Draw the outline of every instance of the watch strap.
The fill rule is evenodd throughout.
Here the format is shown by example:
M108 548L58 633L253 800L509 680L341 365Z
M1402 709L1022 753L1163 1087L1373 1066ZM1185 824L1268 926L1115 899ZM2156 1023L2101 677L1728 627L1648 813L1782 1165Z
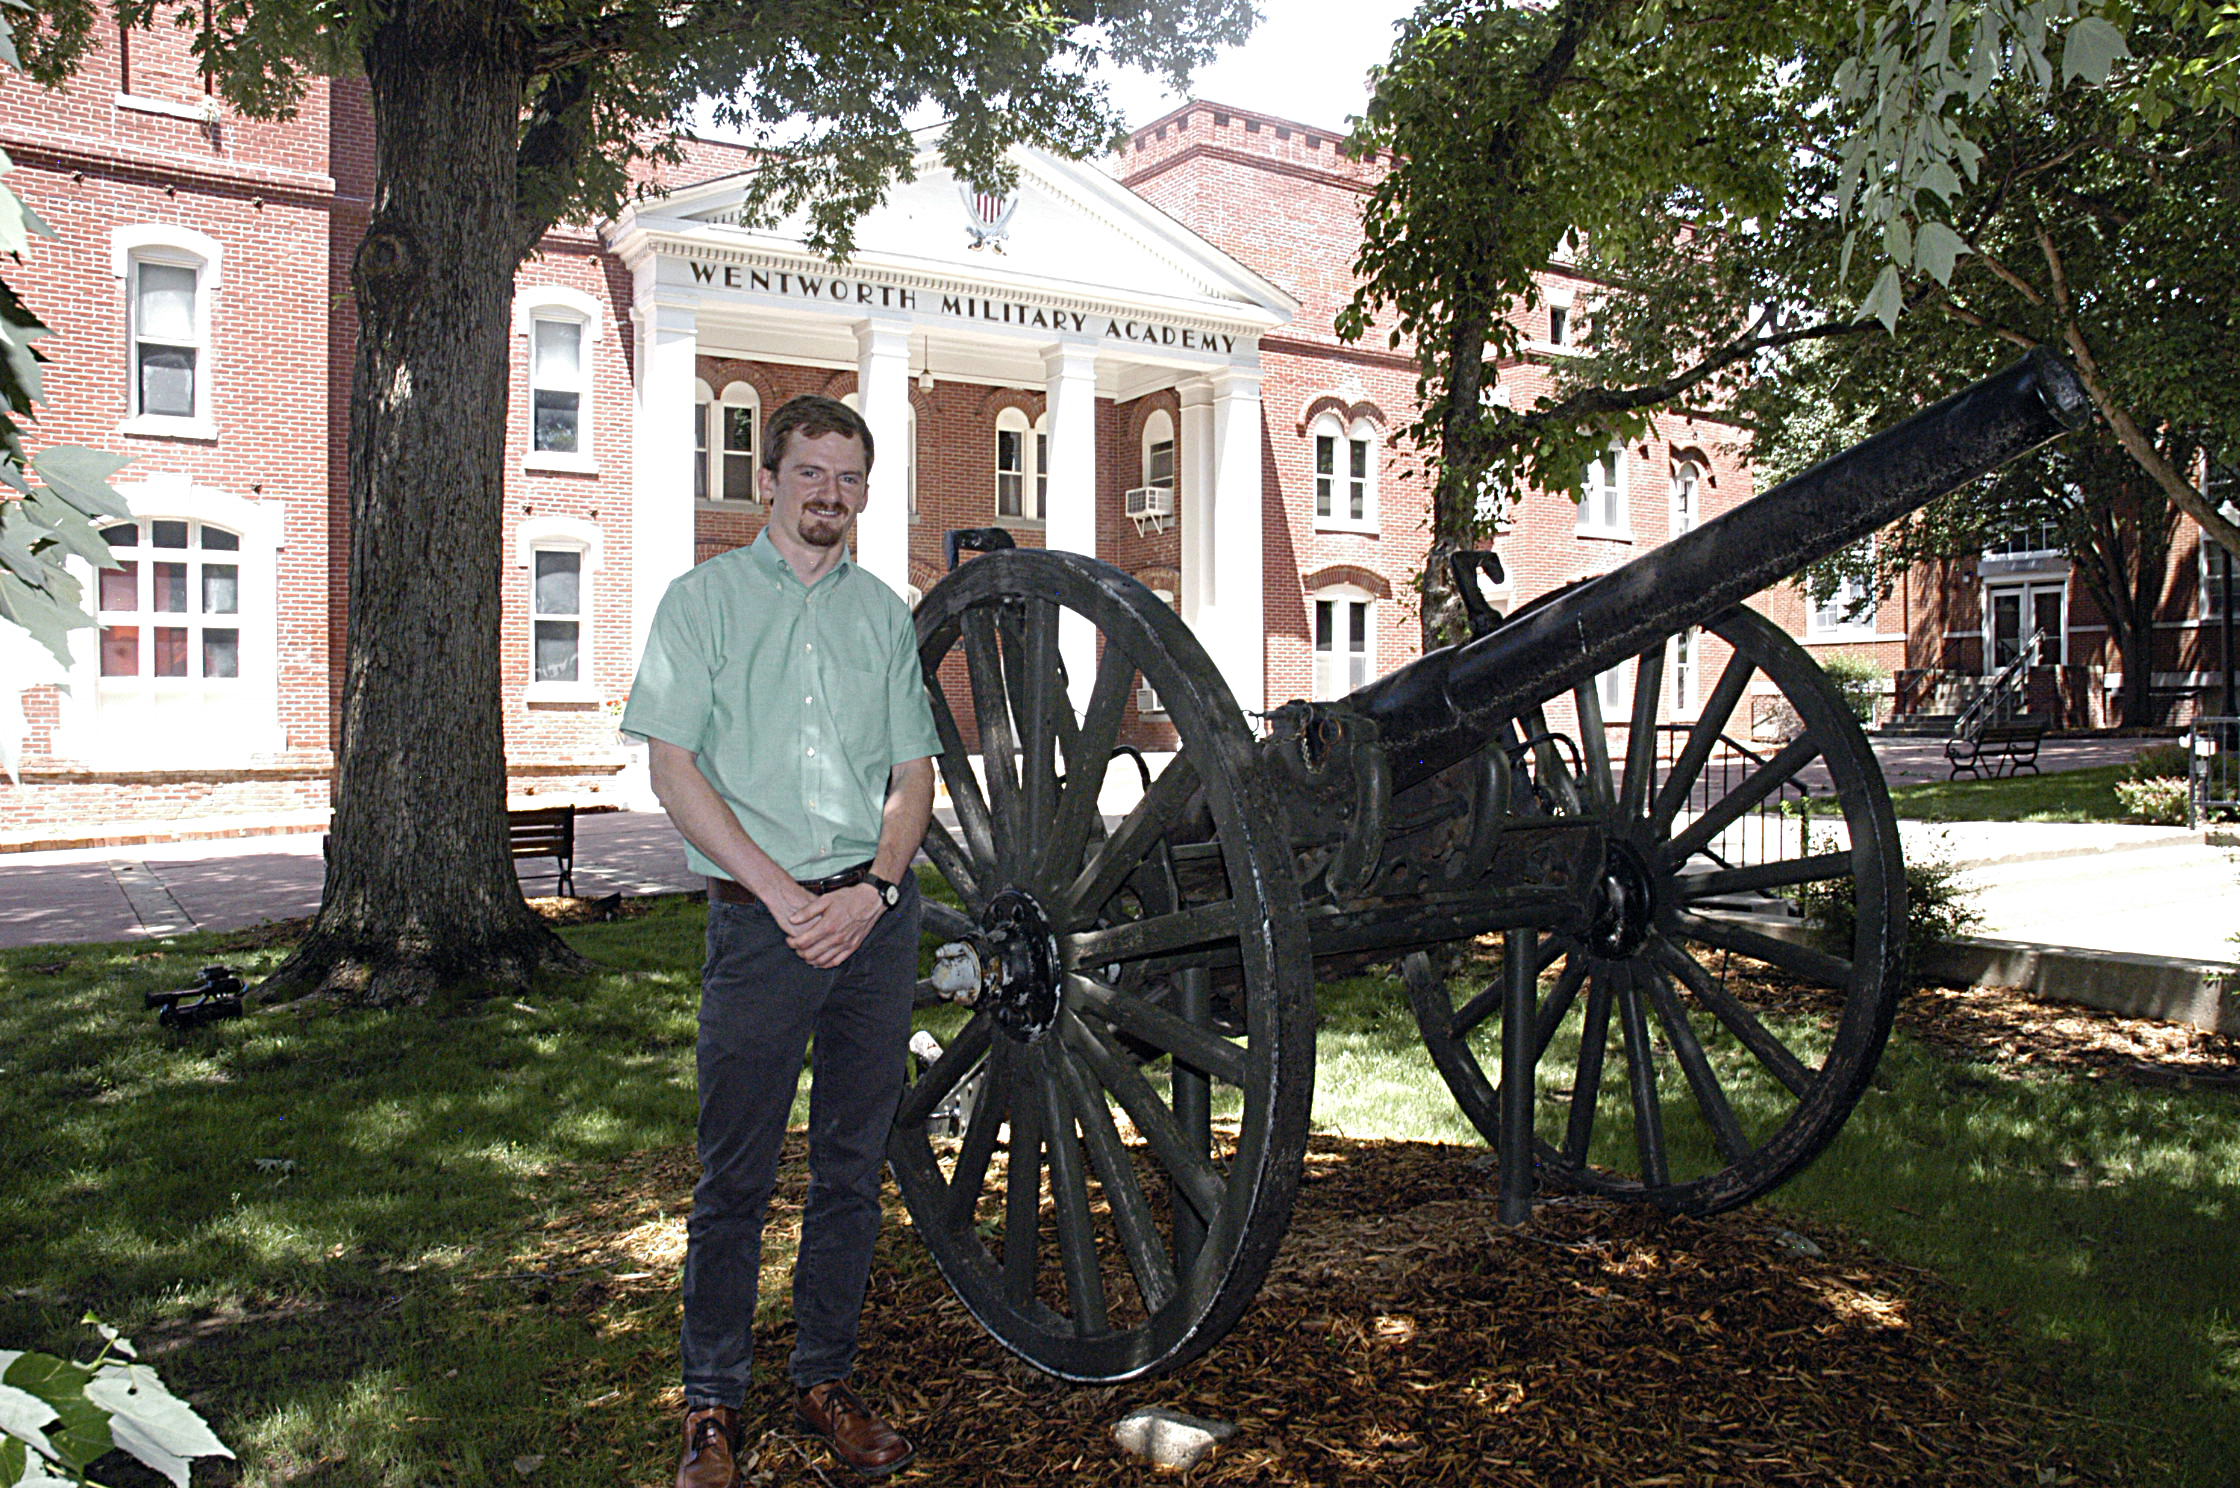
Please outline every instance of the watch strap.
M900 884L883 879L867 871L862 876L860 881L872 887L887 908L893 908L898 904L901 893Z

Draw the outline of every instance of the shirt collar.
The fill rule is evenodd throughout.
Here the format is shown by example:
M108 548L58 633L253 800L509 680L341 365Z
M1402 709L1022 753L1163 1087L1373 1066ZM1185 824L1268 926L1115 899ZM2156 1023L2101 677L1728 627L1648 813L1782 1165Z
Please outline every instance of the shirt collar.
M843 546L838 562L812 585L805 586L770 538L766 524L750 547L750 557L762 572L774 579L791 583L809 589L838 581L856 565Z

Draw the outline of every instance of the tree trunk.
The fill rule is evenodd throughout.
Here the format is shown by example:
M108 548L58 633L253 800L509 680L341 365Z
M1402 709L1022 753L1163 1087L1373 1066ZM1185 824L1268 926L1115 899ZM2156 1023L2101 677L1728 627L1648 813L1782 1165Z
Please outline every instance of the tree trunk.
M471 0L399 0L365 49L378 151L371 221L351 270L359 324L351 402L349 613L331 858L323 904L309 936L262 990L267 1000L319 992L379 1005L419 1001L441 988L475 994L521 987L544 964L574 969L583 963L524 903L508 851L500 693L503 480L512 286L522 247L516 200L516 153L524 80L516 6Z
M2153 620L2162 597L2168 556L2175 530L2176 512L2155 494L2143 497L2123 471L2129 456L2119 448L2107 451L2110 458L2094 461L2114 487L2103 495L2092 495L2086 523L2087 545L2078 568L2086 588L2107 619L2111 643L2122 668L2123 680L2117 695L2117 722L2123 727L2145 727L2154 723L2152 706Z

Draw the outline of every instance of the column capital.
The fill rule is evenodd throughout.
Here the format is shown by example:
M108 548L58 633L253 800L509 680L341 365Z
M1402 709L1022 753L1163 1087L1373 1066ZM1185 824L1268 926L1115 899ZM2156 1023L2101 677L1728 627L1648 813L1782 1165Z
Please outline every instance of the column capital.
M1099 349L1094 342L1065 340L1043 348L1043 360L1046 378L1054 381L1062 377L1093 376Z
M1218 368L1207 374L1206 379L1217 399L1249 398L1257 400L1261 394L1262 372L1258 366Z
M660 297L641 299L631 307L631 314L638 325L648 333L676 335L697 333L698 302L696 298L688 299Z
M1210 406L1215 396L1215 387L1210 378L1203 376L1194 376L1177 383L1176 389L1180 406L1185 409Z
M905 320L872 317L852 322L859 353L863 356L907 355L911 325Z

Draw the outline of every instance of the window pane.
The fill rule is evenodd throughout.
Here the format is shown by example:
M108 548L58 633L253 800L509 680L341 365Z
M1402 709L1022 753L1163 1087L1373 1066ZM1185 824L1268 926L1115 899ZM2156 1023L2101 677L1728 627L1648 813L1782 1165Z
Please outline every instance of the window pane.
M1332 491L1335 473L1335 438L1324 435L1316 437L1316 515L1327 518L1332 512Z
M151 523L151 547L182 550L188 547L188 524L184 521L159 520Z
M188 675L188 631L183 627L158 627L154 630L153 673L156 677L184 677Z
M1364 651L1366 643L1366 628L1367 606L1366 602L1354 602L1349 605L1349 649L1356 652Z
M1146 471L1146 484L1170 489L1175 485L1174 470L1174 445L1172 441L1161 441L1153 444L1150 448Z
M723 409L724 429L724 447L727 451L751 456L755 447L755 410L750 407L727 406Z
M578 451L578 426L579 394L539 388L534 394L534 448L540 451L573 453Z
M580 375L580 343L583 326L574 322L539 319L534 324L534 358L533 381L539 384L574 384Z
M101 630L101 653L100 674L105 677L131 677L138 675L138 646L139 628L135 626L107 626Z
M165 347L143 344L138 347L140 411L144 415L190 417L195 414L194 395L195 352L192 348Z
M240 547L240 540L237 535L216 527L204 526L201 530L201 547L211 550L238 551Z
M693 470L694 500L708 499L710 495L710 468L708 422L710 415L710 404L696 403L692 409L694 452Z
M238 612L238 568L230 564L206 564L203 569L202 582L202 612L208 614L233 614Z
M2039 657L2040 665L2059 665L2063 664L2062 607L2062 596L2059 590L2040 590L2033 593L2032 599L2036 625L2042 635Z
M997 434L997 467L1000 472L1024 472L1024 441L1021 431L998 429Z
M103 529L101 535L111 547L132 547L138 544L138 525L126 524L113 526Z
M151 609L160 613L183 613L188 611L187 565L183 563L158 563L151 565L152 579Z
M1023 476L1017 473L1005 472L997 476L997 499L998 515L1019 517L1022 510Z
M130 613L138 608L138 564L127 562L117 569L99 570L99 607L102 611Z
M1319 652L1329 652L1333 646L1333 601L1315 601L1315 649Z
M751 501L757 499L755 484L755 465L751 455L727 453L724 458L722 495L724 499L734 501Z
M578 680L578 626L576 622L538 620L534 628L534 679L545 682Z
M540 550L535 553L533 610L538 615L575 615L580 613L579 586L581 555L573 550Z
M1354 480L1358 481L1366 478L1369 445L1366 440L1350 440L1350 474Z
M135 325L138 337L175 342L196 341L194 309L197 271L182 266L143 262L138 269L138 302Z
M239 674L239 630L214 628L204 631L202 674L205 678L236 678Z

